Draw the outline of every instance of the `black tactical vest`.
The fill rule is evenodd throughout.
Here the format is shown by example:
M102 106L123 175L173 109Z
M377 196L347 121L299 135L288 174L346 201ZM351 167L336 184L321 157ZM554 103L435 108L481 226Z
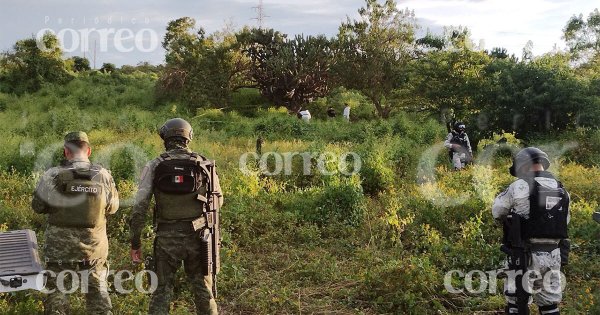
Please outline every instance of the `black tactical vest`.
M191 153L189 158L185 159L177 159L173 158L167 153L163 153L160 158L160 162L155 169L154 178L154 194L156 203L157 217L163 220L194 220L202 215L205 207L208 178L208 172L201 162L205 160L204 158L195 153Z
M523 221L522 233L524 239L536 238L564 239L568 238L568 233L567 222L570 202L568 194L564 188L562 183L558 182L558 188L554 189L545 187L541 185L536 181L532 178L523 178L529 183L530 189L530 210L529 219ZM555 179L551 173L547 172L536 172L533 177L539 177Z
M454 131L452 131L453 138L451 139L450 143L453 144L457 144L466 149L468 148L466 133L458 133Z
M107 206L107 200L108 188L104 185L102 176L99 174L103 167L93 165L88 168L78 168L70 167L61 169L54 179L55 190L47 202L53 210L49 216L49 224L62 227L87 228L93 228L105 223L105 210Z

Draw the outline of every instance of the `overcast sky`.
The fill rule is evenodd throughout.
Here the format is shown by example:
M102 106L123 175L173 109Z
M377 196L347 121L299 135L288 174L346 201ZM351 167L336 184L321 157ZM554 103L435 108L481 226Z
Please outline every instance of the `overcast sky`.
M67 55L85 55L82 48L87 46L86 57L93 60L94 40L97 48L96 67L107 61L120 65L149 61L155 65L164 61L164 52L160 46L166 25L170 20L184 16L192 17L209 32L223 28L227 23L236 26L257 25L255 8L259 0L133 0L125 1L109 0L79 1L57 0L2 0L0 11L0 50L7 50L19 39L34 35L47 28L64 35L65 47L74 51ZM570 17L582 13L586 16L595 8L600 7L600 1L580 0L397 0L399 8L413 8L424 32L427 28L434 32L441 32L444 26L465 26L469 28L475 43L483 42L486 49L500 46L519 56L528 39L534 42L534 54L538 55L552 50L555 44L563 48L562 29ZM355 17L359 8L364 5L364 0L264 0L265 26L274 28L288 34L315 34L336 35L339 24L348 16ZM82 42L81 34L93 29L106 33L106 40L102 40L97 31L91 32L89 46Z

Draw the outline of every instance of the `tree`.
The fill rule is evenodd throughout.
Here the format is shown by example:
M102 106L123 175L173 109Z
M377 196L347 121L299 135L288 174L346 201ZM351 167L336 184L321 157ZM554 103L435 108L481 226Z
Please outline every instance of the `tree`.
M430 33L429 30L428 30L425 36L416 40L415 43L420 47L426 50L441 50L445 48L447 44L447 43L444 37Z
M583 15L575 16L571 17L563 30L563 36L572 54L574 59L581 59L585 62L600 52L600 11L596 9L589 14L588 18L584 20Z
M471 34L470 30L466 27L462 26L451 26L449 27L444 27L445 35L449 44L449 49L456 49L460 50L465 49L473 50L475 46L471 38Z
M20 94L27 92L34 92L40 89L43 83L53 83L64 84L73 78L67 71L58 39L54 34L46 33L39 40L32 38L17 41L12 50L3 54L3 58L0 61L0 67L2 70L0 77L0 88L6 92Z
M148 74L157 74L162 70L163 66L161 65L152 65L150 62L146 61L141 61L143 62L138 62L137 65L133 66L129 65L124 65L120 68L121 73L127 74L131 74L137 71Z
M207 37L203 28L196 29L194 19L185 17L169 22L163 44L166 51L166 69L162 72L157 85L157 93L160 99L178 99L190 107L225 107L231 103L231 94L241 85L239 77L245 66L245 61L239 52L236 36L230 32L217 32Z
M522 61L527 62L529 62L533 60L533 42L530 40L528 40L526 44L522 50Z
M592 105L588 85L585 81L578 78L569 64L569 56L565 54L548 54L528 62L514 62L510 60L496 59L486 68L486 76L489 86L486 90L486 96L482 102L481 111L487 118L491 129L495 130L516 131L520 137L532 136L538 133L546 133L550 131L562 131L573 128L579 123L578 119L583 115L587 124L598 119L592 120L587 113L591 112L596 113Z
M88 71L91 69L89 60L87 58L83 58L78 56L75 56L71 58L71 62L73 63L73 70L76 72Z
M112 63L103 63L103 64L99 71L105 73L112 73L116 71L116 66Z
M413 63L413 69L410 84L410 100L409 104L412 109L432 112L440 116L444 120L450 119L447 114L460 118L465 118L475 113L481 105L481 93L484 82L484 70L489 63L491 58L484 52L470 50L466 47L461 49L453 49L438 51L432 51Z
M298 110L300 106L317 98L325 96L329 90L329 72L333 59L330 41L323 36L296 36L292 39L287 39L287 36L273 30L253 29L238 34L238 40L242 46L242 52L250 59L250 66L247 78L260 90L262 95L273 103L284 106L293 111Z
M414 58L416 53L414 36L416 27L415 17L412 11L398 9L395 0L386 0L383 5L374 0L366 0L366 7L359 9L359 20L349 20L341 25L337 39L337 43L334 72L339 80L338 84L360 91L372 101L379 115L384 118L388 116L397 104L389 101L396 89L405 88L408 80L408 64Z
M505 59L509 57L509 55L507 49L502 47L495 47L490 51L489 55L490 57L500 59Z

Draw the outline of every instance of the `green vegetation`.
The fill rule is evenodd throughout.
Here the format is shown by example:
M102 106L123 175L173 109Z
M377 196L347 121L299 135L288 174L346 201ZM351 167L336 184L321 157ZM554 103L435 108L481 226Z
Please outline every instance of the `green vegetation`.
M89 62L81 57L64 60L56 39L48 34L43 40L48 50L40 50L33 39L22 40L0 58L0 192L0 230L34 229L42 246L45 220L30 209L31 194L42 171L60 160L63 134L75 130L87 131L93 146L92 160L111 169L121 196L121 209L109 221L111 269L141 269L130 264L128 220L141 167L164 149L156 129L168 118L181 117L191 122L196 132L191 148L217 161L224 191L222 273L219 280L219 306L228 314L340 313L345 314L464 314L499 312L505 305L499 280L496 294L451 294L444 286L444 275L451 270L496 270L504 257L499 248L501 229L493 222L490 209L494 196L514 179L506 172L511 154L502 145L538 145L552 153L553 168L573 196L571 230L574 247L570 264L565 270L569 280L562 309L568 314L600 313L600 227L590 218L600 202L597 185L600 180L600 129L600 55L597 48L597 10L586 20L575 17L566 24L565 37L573 51L532 57L530 44L520 59L498 47L486 52L473 46L467 29L449 27L444 34L416 38L415 14L407 10L397 10L394 1L367 0L357 20L344 21L336 38L288 36L274 30L221 31L208 35L189 17L169 22L163 44L167 52L165 65L155 66L146 63L118 68L107 62L100 71L89 70ZM465 120L479 157L487 157L487 150L499 150L487 166L481 162L461 172L452 172L441 144L449 121ZM264 140L262 152L311 152L309 175L303 175L303 159L298 155L291 160L291 174L264 175L254 158L240 168L240 156L253 151L258 137ZM3 314L41 314L40 292L0 294L0 309ZM116 314L146 314L149 296L138 292L112 295ZM348 152L357 152L363 162L356 175L340 173L338 156ZM192 308L189 291L177 290L173 306L174 314L188 314ZM326 109L332 105L339 113L345 104L352 105L352 122L324 117ZM287 113L301 106L309 109L315 118L308 124ZM151 252L152 229L149 216L143 246L146 255ZM76 314L84 314L84 301L80 295L72 301ZM275 158L271 155L264 165L273 171ZM458 278L452 283L462 288Z
M112 268L116 270L135 268L130 265L127 220L136 186L136 179L144 162L158 154L163 148L155 129L169 117L180 116L191 120L197 136L192 145L194 149L218 160L226 199L223 215L223 272L220 278L220 306L229 313L405 313L470 314L479 311L499 310L504 306L501 295L454 295L445 291L442 279L449 270L493 270L501 265L502 255L498 249L501 230L491 219L490 208L493 196L512 179L506 171L508 160L500 155L494 162L495 167L475 166L460 174L448 171L443 150L434 173L438 176L437 186L419 181L417 171L422 153L444 137L444 126L423 116L399 113L386 120L361 121L351 124L336 120L319 120L306 124L283 111L271 109L258 112L255 118L246 118L234 112L203 110L193 113L175 103L154 107L151 96L156 76L139 72L131 75L98 73L79 77L64 86L46 86L36 93L20 96L0 95L4 108L0 113L1 129L0 218L3 230L33 228L43 244L44 217L33 214L29 206L30 196L40 171L58 160L62 135L69 130L87 130L94 147L93 160L112 168L124 205L109 221ZM561 160L560 176L573 195L573 217L571 229L576 246L567 273L569 280L564 309L576 313L594 312L600 296L597 285L600 275L600 229L589 217L600 201L595 191L600 172L593 164L600 159L596 150L600 143L597 131L580 129L562 139L578 140L582 143ZM358 175L346 176L339 173L329 176L319 173L313 159L311 176L303 176L300 156L293 159L292 175L262 176L252 161L248 162L249 174L243 174L239 168L239 156L252 151L258 134L266 140L262 152L357 152L364 160ZM0 306L6 314L41 313L40 293L4 294ZM149 297L140 293L113 296L116 314L145 313ZM188 293L181 291L174 302L175 314L186 314L191 307ZM465 194L465 204L445 207L441 199ZM152 233L149 220L144 246L145 252L150 253ZM78 297L73 307L83 315L85 303ZM335 170L338 164L330 158L323 163L328 170ZM482 146L495 144L502 136L482 142ZM353 93L340 91L350 100ZM509 143L517 141L508 134Z

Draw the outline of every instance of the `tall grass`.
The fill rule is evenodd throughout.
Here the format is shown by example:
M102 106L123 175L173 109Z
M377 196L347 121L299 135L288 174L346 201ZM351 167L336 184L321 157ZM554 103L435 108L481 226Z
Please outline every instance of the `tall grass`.
M201 110L190 112L175 104L153 104L153 77L139 74L118 76L99 74L78 78L63 87L48 86L36 93L17 97L0 93L0 230L34 228L41 243L45 219L33 213L29 206L30 196L41 171L59 161L62 137L68 130L88 131L93 147L92 159L111 169L123 201L118 213L109 220L110 258L113 269L132 269L128 256L128 220L140 168L162 151L162 142L155 131L167 118L182 117L193 123L195 135L191 148L218 162L226 203L222 210L223 252L219 304L225 312L239 314L341 313L346 314L468 314L501 310L504 303L501 295L457 295L448 293L443 286L444 273L451 270L492 270L499 267L503 258L499 250L500 230L491 217L490 208L494 196L513 179L506 172L508 160L500 157L492 167L476 166L459 173L449 172L445 152L436 160L436 185L425 183L417 177L420 155L445 137L445 127L426 117L401 113L387 120L360 120L350 123L340 120L317 119L307 124L281 110L263 109L251 114L225 110ZM560 169L560 177L573 196L571 232L575 246L571 265L565 269L569 279L564 306L567 313L592 313L598 311L600 270L600 227L589 219L599 200L595 192L600 173L593 165L594 143L584 143L589 131L579 134L582 145L566 156ZM311 159L309 176L302 175L302 159L292 159L292 175L264 176L255 162L248 164L249 173L240 171L240 155L254 151L257 137L264 139L263 152L358 153L362 160L362 169L353 175L319 173L317 159ZM2 294L0 309L7 314L41 313L40 293ZM146 312L149 297L139 292L126 295L112 295L116 314L138 314ZM187 314L193 308L189 292L177 290L173 314ZM438 201L449 196L465 196L465 202L448 206ZM151 221L149 217L143 247L150 254ZM75 314L84 314L84 301L80 298L73 300ZM325 159L325 168L333 171L337 165L333 159ZM342 102L344 95L337 95L332 102ZM180 283L186 282L180 273Z

